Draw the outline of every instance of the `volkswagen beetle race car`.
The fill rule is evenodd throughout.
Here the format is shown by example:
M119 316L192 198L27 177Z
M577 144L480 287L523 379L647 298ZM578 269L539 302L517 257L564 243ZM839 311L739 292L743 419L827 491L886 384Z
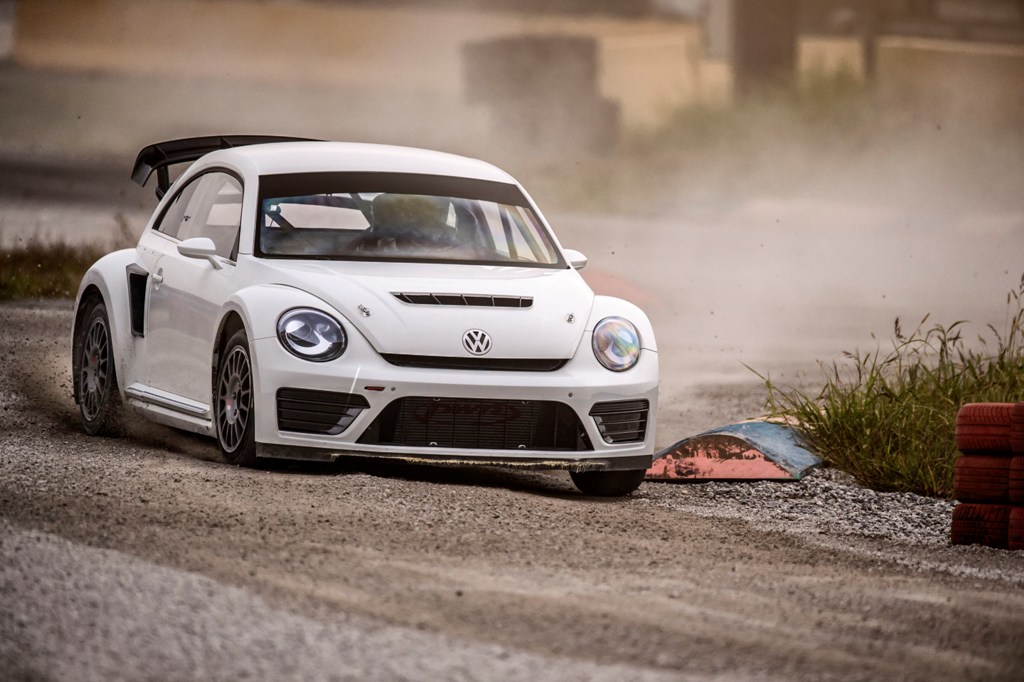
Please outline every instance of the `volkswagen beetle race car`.
M94 435L115 429L122 409L130 408L153 421L215 437L227 462L251 467L264 457L331 461L348 455L456 465L479 464L568 470L578 488L586 494L625 495L637 489L652 459L658 384L658 356L652 326L640 308L617 298L595 295L576 271L587 263L582 253L562 248L526 191L510 175L482 161L418 149L269 137L227 136L176 140L145 147L137 157L132 178L141 185L155 172L159 205L135 248L110 253L89 268L78 291L73 332L74 393L86 432ZM191 164L172 184L169 167Z

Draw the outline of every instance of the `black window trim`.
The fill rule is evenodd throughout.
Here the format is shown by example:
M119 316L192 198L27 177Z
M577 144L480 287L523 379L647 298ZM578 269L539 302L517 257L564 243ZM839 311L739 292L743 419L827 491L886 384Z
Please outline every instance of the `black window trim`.
M335 172L300 172L260 175L258 182L252 252L255 257L275 260L363 262L394 262L416 264L448 264L474 266L522 267L544 269L571 269L571 265L564 260L555 238L525 194L515 182L504 182L439 174L399 172L359 171L339 171ZM344 181L350 182L345 187L346 193L369 192L391 192L411 194L431 194L518 206L532 211L556 258L556 263L493 261L473 261L435 258L410 260L405 257L359 256L315 256L292 254L268 254L262 250L260 240L262 225L262 207L265 199L277 197L296 196L316 191L316 183L331 183L331 188ZM466 188L463 192L452 193L446 188L459 184Z
M245 182L238 172L226 167L218 166L212 166L198 172L187 180L185 184L168 200L150 229L157 234L176 243L184 241L159 229L171 206L184 190L206 175L215 172L229 175L238 181L242 191L242 211L244 214L245 196ZM242 228L240 219L239 228L230 257L216 256L228 264L236 265L239 250Z

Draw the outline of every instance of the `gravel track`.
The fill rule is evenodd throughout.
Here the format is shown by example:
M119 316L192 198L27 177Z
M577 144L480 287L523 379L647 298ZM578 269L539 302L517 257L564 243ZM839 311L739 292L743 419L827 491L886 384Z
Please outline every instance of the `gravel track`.
M219 463L211 441L140 423L121 439L87 438L78 427L70 391L68 342L72 305L65 301L0 304L0 670L6 679L484 679L1019 680L1024 669L1024 553L947 545L951 505L946 501L868 492L837 472L821 471L796 484L646 484L628 500L582 498L563 474L398 466L368 462L242 470ZM709 385L691 395L696 403L668 405L676 413L711 411L731 419L750 404L749 384Z

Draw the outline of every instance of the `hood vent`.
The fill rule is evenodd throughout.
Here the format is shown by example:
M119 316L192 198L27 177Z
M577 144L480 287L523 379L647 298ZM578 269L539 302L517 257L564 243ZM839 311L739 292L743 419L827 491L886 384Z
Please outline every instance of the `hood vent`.
M406 303L417 305L475 306L480 307L532 308L533 297L505 296L497 296L474 294L420 293L404 292L392 292L393 296Z

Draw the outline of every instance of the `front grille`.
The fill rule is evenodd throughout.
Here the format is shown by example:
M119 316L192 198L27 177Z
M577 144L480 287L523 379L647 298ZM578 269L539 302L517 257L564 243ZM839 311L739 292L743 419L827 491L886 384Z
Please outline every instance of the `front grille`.
M335 435L342 433L348 428L361 411L369 407L368 401L362 396L353 394L294 388L282 388L277 391L277 407L278 429L282 431Z
M439 305L489 307L524 308L532 308L533 298L524 296L499 296L471 294L422 293L404 292L392 292L393 296L406 303L418 305Z
M585 451L593 449L575 411L560 402L453 398L407 397L398 399L389 404L360 437L358 442L363 444L396 445L409 447L479 449Z
M551 359L511 359L472 357L449 357L394 354L381 354L388 363L398 366L437 369L442 369L549 372L558 370L566 364L569 360Z
M648 399L637 400L617 401L596 403L592 408L589 414L593 417L602 437L606 442L614 444L636 442L641 442L645 439L649 408Z

